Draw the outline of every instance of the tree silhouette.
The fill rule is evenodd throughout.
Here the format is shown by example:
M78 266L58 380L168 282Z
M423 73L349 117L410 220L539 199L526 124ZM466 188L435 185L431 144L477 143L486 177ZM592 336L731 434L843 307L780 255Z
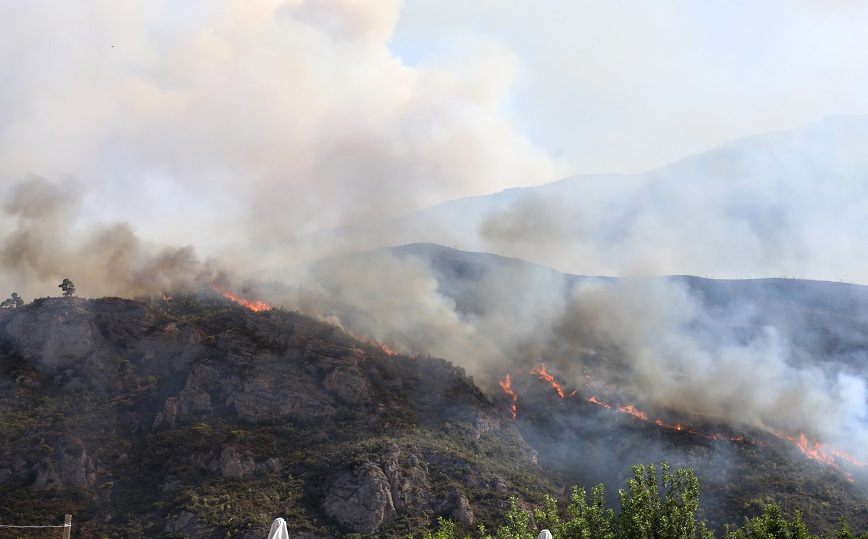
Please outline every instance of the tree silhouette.
M74 296L76 290L74 285L70 279L65 278L62 283L58 286L62 289L64 297L70 297Z
M11 298L4 300L0 304L0 308L11 308L9 309L19 308L24 306L24 302L22 298L15 292L11 293Z

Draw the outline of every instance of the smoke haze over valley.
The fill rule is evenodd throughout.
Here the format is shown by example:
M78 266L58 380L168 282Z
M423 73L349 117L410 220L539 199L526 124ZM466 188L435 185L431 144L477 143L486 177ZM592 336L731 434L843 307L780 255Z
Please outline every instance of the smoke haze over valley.
M45 2L7 2L0 13L3 88L0 92L0 183L4 204L4 239L24 228L35 243L58 230L34 231L19 185L40 177L56 188L67 253L25 263L4 257L4 281L28 297L48 294L75 254L79 265L105 266L112 254L87 252L96 235L125 226L141 247L131 270L147 272L154 254L193 245L199 259L217 258L226 270L253 271L382 246L424 241L518 257L576 274L610 275L686 273L726 278L785 276L867 283L865 258L857 250L864 188L868 72L852 53L868 49L863 29L868 9L859 2L775 2L762 6L696 6L680 11L670 4L636 2L603 8L591 2L547 2L530 18L519 5L482 2L472 8L457 3L273 1L248 2L128 3L83 2L57 9ZM408 231L391 220L454 199L552 182L577 173L585 176L544 186L521 197L509 191L482 209L457 203L425 212L431 218ZM81 294L100 294L113 285L120 294L133 278L124 275L116 285L79 277ZM810 127L806 130L742 140L714 149L742 136ZM669 167L683 157L711 150Z
M531 17L518 2L300 0L233 2L94 2L6 2L0 6L0 283L28 299L59 294L57 284L68 276L83 297L152 297L225 285L237 293L331 323L353 335L411 355L443 357L466 370L507 416L510 402L501 385L506 375L527 377L540 366L578 400L633 406L655 420L725 426L730 434L758 433L817 441L860 462L834 461L860 483L868 472L868 252L863 248L868 222L868 73L868 7L859 2L806 0L725 6L632 1L617 5L549 0Z

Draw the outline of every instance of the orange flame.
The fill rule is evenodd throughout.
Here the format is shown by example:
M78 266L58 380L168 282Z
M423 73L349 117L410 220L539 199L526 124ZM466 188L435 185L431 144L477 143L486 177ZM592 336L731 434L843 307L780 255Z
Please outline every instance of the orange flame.
M620 406L616 409L621 412L627 413L644 421L651 421L646 413L640 411L630 404L626 406Z
M561 385L554 380L553 376L547 373L543 364L537 368L530 370L529 374L538 374L541 379L546 380L551 386L558 394L561 398L565 398L565 394Z
M863 467L868 466L868 463L859 460L854 457L843 452L837 450L833 448L827 448L828 452L837 457L848 462L849 463L859 467Z
M845 474L848 480L853 481L851 474L843 470L836 458L859 467L866 467L868 463L862 462L852 456L833 448L824 447L816 440L809 442L804 433L800 432L797 438L788 436L780 432L775 432L778 437L792 442L809 458L824 463L841 471ZM614 406L600 400L595 396L590 396L587 401L605 408L628 414L643 421L649 422L666 429L678 431L713 440L723 440L741 442L758 443L748 438L725 436L713 433L703 433L678 424L669 424L660 419L651 419L648 414L631 405L620 405ZM545 370L545 365L531 370L529 374L537 374L541 380L547 381L560 397L565 398L563 387ZM514 420L516 416L516 403L517 397L511 388L509 373L506 378L500 385L504 390L513 400L512 410ZM585 386L589 389L592 381L590 376L585 374ZM577 392L573 391L570 396Z
M597 396L593 396L588 399L588 401L601 406L607 409L611 409L611 406L598 400L596 397Z
M169 301L173 298L170 296L168 296L164 293L162 296L163 301Z
M774 433L779 437L794 443L799 450L809 458L826 464L844 472L849 480L853 481L851 474L843 470L840 464L836 461L836 457L858 467L864 467L868 465L845 453L832 448L827 448L823 446L817 440L809 441L803 431L799 433L798 438L788 436L780 432Z
M680 424L670 424L665 422L661 419L651 419L648 414L638 409L634 405L614 406L602 402L593 395L588 401L608 409L613 409L619 412L626 413L643 421L652 423L662 428L683 432L696 436L714 440L721 440L756 443L752 440L742 437L733 437L712 433L705 433L685 427Z
M263 311L267 311L271 309L271 307L265 303L258 300L252 302L237 296L227 288L212 284L211 287L216 291L226 298L251 310L256 312Z
M393 356L398 355L398 352L390 348L384 344L379 343L373 340L369 340L368 343L373 346L381 350L389 356Z
M512 401L511 406L511 417L513 420L516 419L517 413L517 396L511 387L511 380L510 375L511 374L507 373L504 381L499 382L499 384L506 393L510 396Z

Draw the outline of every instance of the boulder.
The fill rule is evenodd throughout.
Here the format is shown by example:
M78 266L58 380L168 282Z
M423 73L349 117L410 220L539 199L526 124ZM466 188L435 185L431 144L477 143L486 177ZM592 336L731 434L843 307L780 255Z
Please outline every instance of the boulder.
M220 469L221 473L224 478L234 478L243 477L252 473L256 467L253 457L248 453L241 454L235 447L227 445L223 449L220 456Z
M333 369L325 378L323 382L323 387L328 391L334 394L343 404L354 404L369 400L369 390L368 383L362 375L357 365L352 364L340 364Z
M376 531L384 524L392 521L398 516L394 505L389 480L381 468L368 460L354 470L346 471L337 475L330 484L322 506L325 513L356 533L368 534Z

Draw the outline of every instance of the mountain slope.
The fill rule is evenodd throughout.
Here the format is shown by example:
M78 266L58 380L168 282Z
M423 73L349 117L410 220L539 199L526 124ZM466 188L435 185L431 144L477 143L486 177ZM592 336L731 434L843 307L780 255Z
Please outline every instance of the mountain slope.
M350 532L402 537L440 514L468 526L502 515L508 495L518 492L531 499L549 488L534 463L534 454L508 420L503 419L460 368L430 357L397 356L348 336L336 328L293 313L276 310L255 313L221 299L180 296L167 301L139 302L117 299L41 299L23 308L0 311L0 501L0 517L4 523L40 523L73 512L77 535L140 537L264 537L273 518L283 516L299 537L341 536Z
M390 346L413 351L428 349L459 362L508 413L513 399L500 387L509 373L516 402L516 425L539 453L543 468L556 471L564 486L605 482L612 492L624 482L630 462L669 461L693 468L712 494L701 504L710 523L719 530L724 523L739 524L746 511L758 509L757 497L774 496L789 511L803 506L814 529L833 530L840 510L855 522L864 522L866 468L827 452L840 449L865 463L866 362L868 358L868 287L843 283L785 279L717 280L686 276L617 279L564 274L543 266L486 253L465 252L433 244L412 244L319 262L311 272L317 279L304 285L306 291L321 287L320 315L340 322L348 331L375 336ZM815 440L832 465L814 461L796 446L803 435L805 451L810 451ZM362 293L371 278L380 283L386 274L390 291ZM715 440L709 436L750 440Z
M788 436L860 449L859 398L868 347L868 291L857 285L787 279L720 281L685 276L648 279L614 279L568 275L523 261L429 245L412 245L322 262L315 272L323 285L331 277L354 278L326 288L336 294L319 315L344 324L342 328L278 309L256 313L217 297L178 295L169 300L41 299L21 309L0 310L0 516L3 522L42 522L73 512L77 529L94 536L261 537L273 517L284 516L298 537L336 537L354 533L396 537L425 528L437 515L451 518L467 529L480 522L498 526L511 494L532 505L543 493L604 482L612 498L633 464L665 461L695 470L702 484L701 514L715 530L757 513L765 499L771 498L789 512L802 508L812 532L832 531L843 514L856 529L866 528L866 470L836 457L830 464L810 459ZM475 376L483 391L459 368L408 347L415 357L393 353L389 347L434 342ZM343 296L352 283L362 284L368 271L379 283L385 270L391 295ZM351 337L384 326L401 329L381 345ZM442 318L457 321L472 339L457 346L437 341L457 338ZM409 270L416 294L403 296L405 274ZM432 296L451 311L431 311Z
M863 203L868 197L868 161L863 150L868 144L868 116L850 116L825 119L802 129L740 139L643 174L576 176L538 187L518 188L486 196L450 201L381 225L341 231L337 236L344 245L378 247L425 242L447 245L463 250L491 252L544 264L571 273L611 275L638 274L686 274L722 277L792 276L864 282L865 259L860 255L861 231L867 226Z

